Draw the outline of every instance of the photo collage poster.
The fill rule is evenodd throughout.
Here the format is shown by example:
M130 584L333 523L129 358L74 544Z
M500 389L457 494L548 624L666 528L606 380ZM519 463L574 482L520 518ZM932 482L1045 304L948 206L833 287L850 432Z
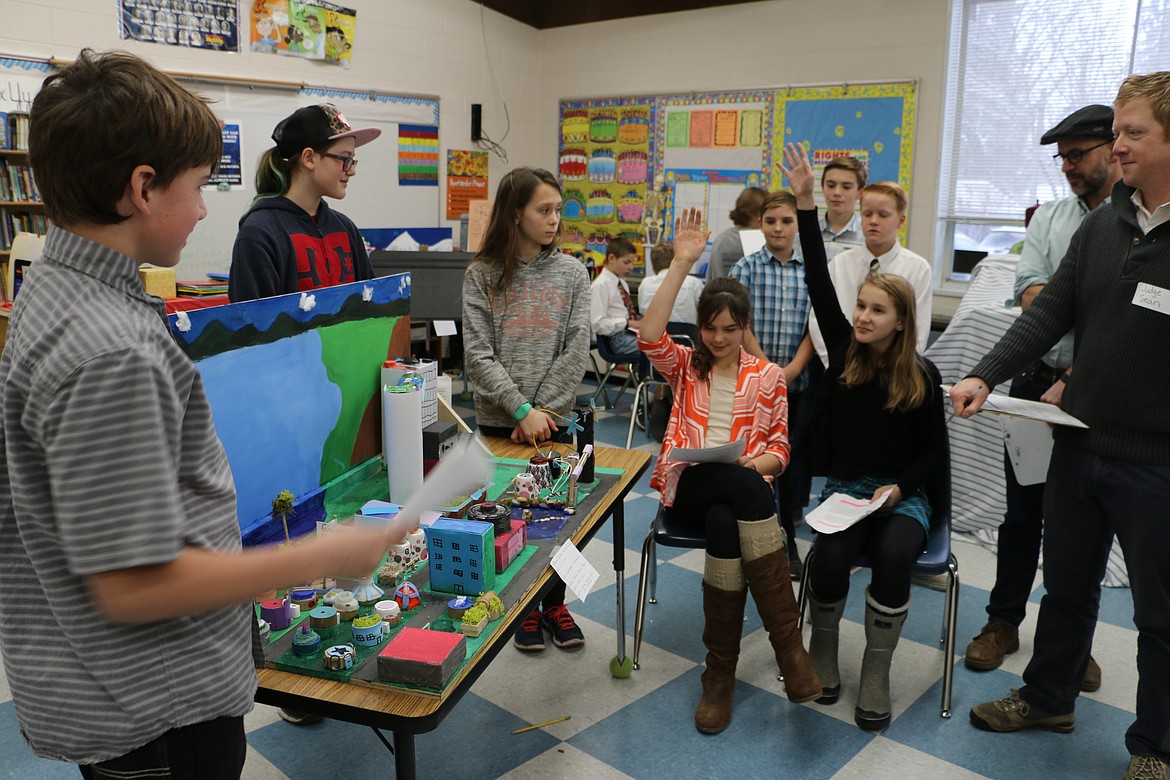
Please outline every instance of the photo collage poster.
M239 0L119 0L120 39L219 51L239 52L240 48L239 39Z
M651 179L651 162L654 146L653 117L654 97L561 102L560 121L559 177L562 183L564 235L562 243L563 250L599 267L604 263L607 242L612 238L621 237L631 240L639 251L639 268L642 264L644 196Z
M350 65L356 27L356 10L323 1L303 2L296 0L253 0L250 9L250 47L251 51L319 60L345 68Z

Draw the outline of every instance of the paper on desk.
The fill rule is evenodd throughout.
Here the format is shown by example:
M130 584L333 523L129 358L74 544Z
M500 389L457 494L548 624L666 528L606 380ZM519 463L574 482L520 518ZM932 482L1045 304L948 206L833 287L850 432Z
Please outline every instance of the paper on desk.
M745 440L735 440L725 444L707 448L675 448L671 451L670 460L676 462L699 463L735 463L744 452Z
M551 559L551 565L567 586L583 603L599 576L598 572L572 543L568 541L556 550Z
M453 336L457 335L457 327L454 320L433 320L432 325L435 335L440 337L445 336Z
M1047 422L1002 415L998 419L1003 432L1005 445L1017 482L1021 485L1036 485L1046 481L1048 469L1053 447L1052 428Z
M449 451L429 473L422 484L404 505L390 527L407 531L412 530L419 525L421 516L433 507L443 506L451 497L467 495L491 481L492 476L490 464L482 448L476 444L473 437L466 437Z
M871 502L841 493L834 493L804 518L810 527L822 533L830 534L845 530L865 517L878 510L892 491L884 491L878 498Z
M1089 427L1077 418L1065 412L1055 405L1042 402L1023 399L992 393L984 402L981 412L984 411L1054 424L1083 428ZM951 389L950 385L939 385L948 395Z

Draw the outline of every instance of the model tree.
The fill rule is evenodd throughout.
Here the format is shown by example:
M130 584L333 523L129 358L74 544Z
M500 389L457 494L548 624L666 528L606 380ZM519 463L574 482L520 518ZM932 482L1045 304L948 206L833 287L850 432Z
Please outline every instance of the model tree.
M287 523L287 519L289 515L293 514L294 495L288 490L282 490L272 502L272 516L281 518L286 542L286 544L291 542Z

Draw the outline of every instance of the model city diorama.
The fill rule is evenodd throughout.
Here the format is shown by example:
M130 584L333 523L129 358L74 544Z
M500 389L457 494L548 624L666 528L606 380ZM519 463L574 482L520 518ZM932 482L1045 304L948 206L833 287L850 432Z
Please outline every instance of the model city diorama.
M411 689L423 695L439 695L467 658L504 628L502 618L547 565L554 544L563 543L574 530L573 515L600 482L615 475L592 467L592 410L582 408L560 423L576 432L577 451L536 450L530 460L487 459L472 442L457 446L454 423L437 419L435 363L395 358L410 351L408 273L353 284L172 315L171 332L199 367L237 487L238 512L245 544L286 543L308 533L345 533L356 527L404 523L409 531L368 577L345 582L329 578L257 597L257 618L268 666L334 680ZM459 463L474 451L484 470L479 475Z

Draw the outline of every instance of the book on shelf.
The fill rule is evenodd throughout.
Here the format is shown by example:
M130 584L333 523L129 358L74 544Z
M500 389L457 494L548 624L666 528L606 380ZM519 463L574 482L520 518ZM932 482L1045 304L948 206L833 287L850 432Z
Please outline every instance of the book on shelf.
M40 194L33 177L31 167L28 163L15 162L6 159L0 167L0 201L33 202L39 203L41 199Z
M7 112L0 111L0 149L9 149L8 119L9 116Z
M28 150L29 123L29 114L24 112L8 112L5 121L7 140L6 148L18 150Z

